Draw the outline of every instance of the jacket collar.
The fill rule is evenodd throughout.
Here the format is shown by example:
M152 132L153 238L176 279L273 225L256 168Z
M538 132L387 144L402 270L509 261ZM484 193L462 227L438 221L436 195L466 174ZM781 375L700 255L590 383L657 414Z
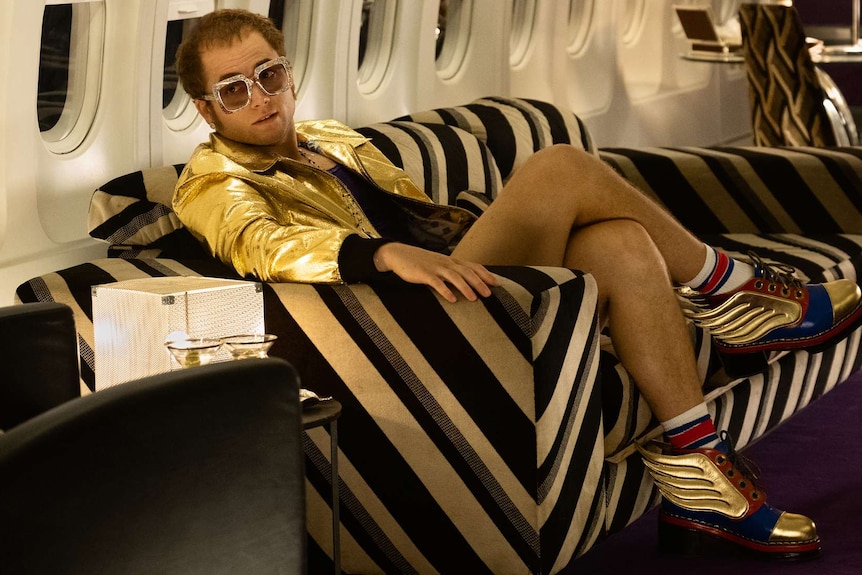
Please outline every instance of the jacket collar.
M308 143L320 151L348 165L355 163L353 149L370 140L342 123L332 120L315 120L296 123L297 138L300 143ZM210 145L212 150L229 158L233 161L254 172L267 171L284 157L260 147L246 144L227 138L214 132L210 136Z

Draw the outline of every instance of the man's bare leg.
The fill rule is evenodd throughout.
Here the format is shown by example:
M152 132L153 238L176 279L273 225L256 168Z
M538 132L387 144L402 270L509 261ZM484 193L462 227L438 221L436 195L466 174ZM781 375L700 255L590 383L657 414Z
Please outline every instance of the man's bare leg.
M659 535L660 548L669 552L690 552L705 538L715 538L767 556L788 559L809 557L819 553L820 541L814 523L805 516L780 511L768 505L751 477L735 465L731 444L723 442L713 450L714 441L689 447L681 438L707 427L715 438L715 430L704 403L689 335L669 280L684 281L697 275L705 257L705 246L661 209L591 158L561 146L539 154L516 173L501 194L468 233L453 254L455 258L487 264L558 265L590 272L598 284L600 317L608 322L616 352L657 418L661 420L675 449L669 454L641 453L663 496Z
M486 212L473 227L465 239L471 250L480 249L487 264L531 260L536 265L562 265L568 245L567 240L572 231L592 224L609 220L626 219L640 223L657 247L674 282L688 281L699 272L705 257L705 248L702 242L687 230L662 207L629 184L600 159L569 146L559 145L538 151L513 176ZM502 227L514 236L508 242L496 237ZM458 257L468 259L462 250Z
M697 257L686 253L703 249L703 245L650 200L624 182L593 158L564 147L555 147L539 153L515 174L500 195L468 233L453 254L457 258L487 264L564 266L589 272L596 278L599 291L601 319L608 322L619 358L632 376L656 416L663 421L670 419L703 401L690 337L669 279L665 256L641 220L649 224L663 240L671 257L679 259L678 269L701 268ZM569 162L569 167L560 170L559 162Z

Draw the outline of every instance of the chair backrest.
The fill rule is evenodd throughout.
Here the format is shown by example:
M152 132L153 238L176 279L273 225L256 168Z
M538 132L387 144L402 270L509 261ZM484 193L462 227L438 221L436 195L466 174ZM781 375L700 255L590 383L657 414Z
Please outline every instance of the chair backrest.
M58 303L30 303L0 307L0 363L3 373L0 383L0 429L7 430L53 407L79 396L81 392L79 375L77 338L72 311L69 306Z
M272 358L227 362L171 372L123 384L67 402L20 425L0 437L0 571L7 573L109 573L136 574L303 573L305 568L305 504L301 422L297 373L287 362Z
M858 144L855 125L842 95L826 73L816 67L811 57L803 26L795 7L775 4L741 4L739 12L740 25L747 70L754 144L764 146L829 146ZM829 83L829 94L824 85L824 81Z

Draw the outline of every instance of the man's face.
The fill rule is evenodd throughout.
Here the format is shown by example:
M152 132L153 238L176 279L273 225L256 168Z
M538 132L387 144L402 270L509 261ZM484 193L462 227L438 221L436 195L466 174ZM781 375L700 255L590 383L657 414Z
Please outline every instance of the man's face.
M267 95L254 83L250 102L246 107L233 113L226 113L218 103L195 100L196 106L207 122L215 123L218 132L228 138L248 144L278 148L291 140L295 143L295 135L293 117L295 110L295 100L291 89L273 96ZM277 53L258 32L252 32L229 45L210 48L202 54L204 79L209 89L215 83L240 73L252 80L256 66L279 57Z

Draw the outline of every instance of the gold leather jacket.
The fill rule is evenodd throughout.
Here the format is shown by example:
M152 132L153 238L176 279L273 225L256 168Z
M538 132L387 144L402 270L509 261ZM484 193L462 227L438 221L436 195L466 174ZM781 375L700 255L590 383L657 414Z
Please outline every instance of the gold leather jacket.
M209 142L199 145L179 178L173 199L173 208L182 223L216 257L244 276L253 276L263 281L344 283L338 261L346 238L354 235L367 239L381 237L348 190L334 174L213 134ZM469 212L455 207L434 204L418 189L405 172L392 164L365 136L334 120L298 122L296 126L299 141L365 177L396 201L408 220L408 229L416 245L443 252L450 251L476 218Z

